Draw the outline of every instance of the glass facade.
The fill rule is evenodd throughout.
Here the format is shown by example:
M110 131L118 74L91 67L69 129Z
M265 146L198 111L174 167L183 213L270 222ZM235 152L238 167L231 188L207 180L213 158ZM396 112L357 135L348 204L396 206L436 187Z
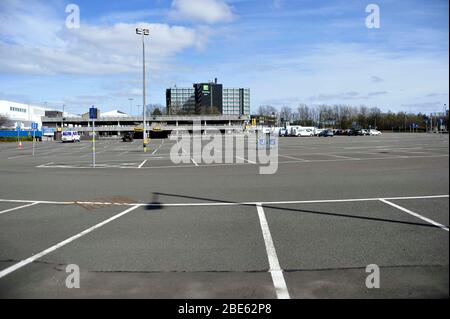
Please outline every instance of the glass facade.
M250 88L222 88L222 114L235 116L246 115L250 115ZM175 87L166 90L166 95L168 114L194 114L196 110L196 105L195 88L179 88Z
M195 113L195 92L194 88L172 88L167 90L166 96L167 102L167 107L171 109L169 114L190 113Z
M250 89L228 88L223 88L223 115L250 115Z

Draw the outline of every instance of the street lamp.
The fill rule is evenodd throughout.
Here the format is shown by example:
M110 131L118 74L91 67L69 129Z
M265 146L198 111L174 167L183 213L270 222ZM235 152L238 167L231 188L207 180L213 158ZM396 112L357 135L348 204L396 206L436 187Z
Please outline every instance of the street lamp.
M142 36L143 61L143 144L144 152L148 151L147 150L147 140L146 119L146 75L145 56L145 42L144 40L145 36L149 36L150 32L150 30L149 29L141 28L136 28L136 34Z
M65 130L64 129L64 116L65 104L63 104L62 107L62 118L61 127L61 131Z

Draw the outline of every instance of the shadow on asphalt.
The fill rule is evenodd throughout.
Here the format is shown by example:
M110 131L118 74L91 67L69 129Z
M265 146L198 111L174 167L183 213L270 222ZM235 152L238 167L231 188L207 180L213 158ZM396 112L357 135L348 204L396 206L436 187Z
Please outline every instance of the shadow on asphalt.
M163 204L158 201L159 195L159 193L153 193L152 198L152 202L147 204L145 207L146 210L162 210L163 208Z
M276 210L295 212L299 213L308 214L314 214L319 215L336 217L357 219L369 221L411 225L421 227L425 227L438 228L440 227L430 224L420 223L391 219L379 218L346 214L334 213L318 211L301 209L297 209L289 208L267 205L263 205L264 208L268 208ZM153 202L146 206L149 210L154 209L162 209L162 204L156 201L160 196L173 197L188 199L192 199L210 202L215 203L222 203L237 204L240 206L250 206L254 207L254 204L240 204L235 202L216 199L184 195L164 193L157 193L153 193Z

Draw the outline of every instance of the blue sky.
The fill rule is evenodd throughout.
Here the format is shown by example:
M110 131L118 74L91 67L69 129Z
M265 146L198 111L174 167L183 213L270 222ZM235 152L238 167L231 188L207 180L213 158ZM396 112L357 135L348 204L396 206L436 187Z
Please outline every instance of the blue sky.
M252 111L256 111L259 105L288 106L295 108L299 105L339 104L377 106L384 110L419 112L440 111L449 99L449 69L448 0L386 0L382 1L322 0L120 0L103 1L99 0L67 1L55 0L37 1L1 0L0 5L0 99L58 107L64 104L71 113L82 113L94 104L105 111L115 109L130 112L130 97L132 113L137 113L137 105L141 104L141 51L139 39L133 32L137 25L149 26L152 34L147 40L148 77L148 102L165 104L165 89L173 85L190 87L192 83L206 81L216 77L227 87L247 87L251 89ZM366 28L366 5L376 3L380 9L381 25L379 29ZM64 10L70 2L80 7L80 29L68 29L65 25L68 14Z

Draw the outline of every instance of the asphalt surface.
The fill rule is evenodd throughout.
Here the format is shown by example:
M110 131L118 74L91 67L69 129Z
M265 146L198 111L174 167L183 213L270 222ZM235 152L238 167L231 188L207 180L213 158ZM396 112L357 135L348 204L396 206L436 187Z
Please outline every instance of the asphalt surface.
M433 134L386 134L379 137L284 138L278 140L277 172L271 175L259 175L260 165L246 157L229 164L219 163L207 164L191 156L187 163L175 165L169 155L175 141L151 140L148 153L143 153L141 142L125 143L115 140L100 140L96 146L96 168L92 167L91 142L68 144L46 142L35 144L35 156L31 156L31 143L24 143L24 150L11 143L0 144L0 298L282 298L449 298L449 232L449 153L448 136ZM375 264L380 267L380 289L366 288L366 265ZM79 265L81 277L79 289L67 289L66 283L68 264Z

